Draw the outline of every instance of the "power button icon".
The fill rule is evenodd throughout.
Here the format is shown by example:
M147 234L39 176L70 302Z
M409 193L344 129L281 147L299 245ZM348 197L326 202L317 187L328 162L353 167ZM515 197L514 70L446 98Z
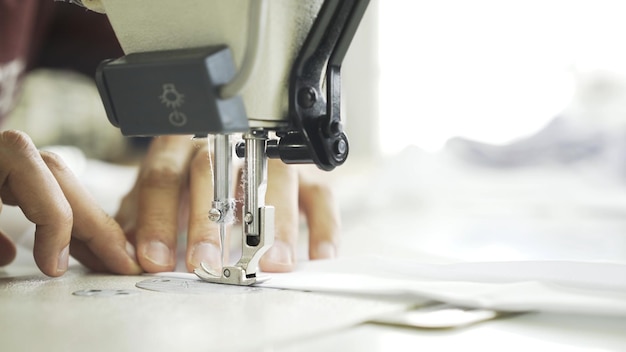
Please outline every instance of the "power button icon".
M185 114L179 111L175 110L169 114L169 122L173 125L178 127L181 126L185 125L187 122L187 118Z

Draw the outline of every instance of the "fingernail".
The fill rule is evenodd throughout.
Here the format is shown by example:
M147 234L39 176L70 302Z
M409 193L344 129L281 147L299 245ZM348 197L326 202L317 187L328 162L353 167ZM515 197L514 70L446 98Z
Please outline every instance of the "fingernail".
M202 262L217 272L221 271L222 262L221 255L222 257L221 251L219 247L211 243L203 242L195 245L192 250L190 262L192 266L196 268L199 267Z
M320 242L316 248L316 257L312 259L331 259L336 257L336 247L333 243L329 242Z
M63 249L62 249L58 256L57 268L57 272L63 272L67 271L69 258L69 244Z
M274 264L290 266L293 264L293 257L292 252L290 247L287 243L280 241L276 241L273 245L268 251L265 256L265 260L274 263Z
M126 242L126 253L130 258L131 259L136 262L137 260L137 251L135 251L135 246L133 246L133 244L129 242Z
M135 248L130 242L126 242L125 248L128 255L133 261L136 261L136 252Z
M168 246L162 242L158 241L150 241L146 247L144 254L145 258L157 265L162 266L168 266L172 264L172 252Z

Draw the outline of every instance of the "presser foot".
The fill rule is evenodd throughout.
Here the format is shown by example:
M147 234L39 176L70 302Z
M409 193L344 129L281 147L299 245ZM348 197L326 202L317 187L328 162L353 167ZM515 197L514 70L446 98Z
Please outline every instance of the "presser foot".
M194 270L194 273L203 280L208 282L244 286L248 286L265 281L270 278L264 276L258 277L256 271L259 265L259 260L269 249L274 241L274 217L275 209L271 206L261 206L258 213L259 219L259 235L257 241L249 241L244 237L242 244L242 255L239 261L233 266L224 266L221 272L217 272L204 263Z
M252 274L247 274L244 268L236 266L227 266L222 269L221 273L214 271L203 263L201 263L201 266L195 269L194 272L198 277L207 282L225 284L244 286L249 286L269 280L269 277L264 276L258 277L256 273Z

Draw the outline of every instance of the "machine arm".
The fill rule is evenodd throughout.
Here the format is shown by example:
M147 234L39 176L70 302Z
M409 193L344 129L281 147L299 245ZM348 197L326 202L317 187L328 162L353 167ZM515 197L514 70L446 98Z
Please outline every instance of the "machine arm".
M310 32L294 62L290 78L289 97L289 109L290 129L279 134L280 142L276 145L268 145L268 157L279 157L286 163L314 163L321 169L329 171L342 164L347 159L349 148L347 138L342 128L340 108L341 92L341 64L370 0L326 0L323 5ZM326 85L324 94L324 79Z

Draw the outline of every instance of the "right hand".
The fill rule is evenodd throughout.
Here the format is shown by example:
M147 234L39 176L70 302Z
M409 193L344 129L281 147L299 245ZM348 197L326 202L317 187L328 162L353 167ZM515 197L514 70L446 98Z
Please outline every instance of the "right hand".
M35 261L42 272L50 276L60 276L67 270L70 252L77 259L92 270L112 272L122 274L138 274L142 271L136 261L133 248L127 241L121 228L113 219L100 208L61 159L53 153L38 151L29 137L22 132L9 130L0 132L0 211L3 204L19 206L27 218L36 225L34 251ZM0 231L0 266L8 265L15 257L17 249L8 236Z
M208 215L213 197L213 182L210 160L206 142L197 146L189 136L162 136L152 140L150 147L141 165L135 185L123 199L116 218L132 243L136 244L138 260L144 270L151 273L175 270L178 233L187 232L186 267L191 272L203 262L217 272L221 271L221 246L218 226L209 220ZM260 262L261 269L267 272L288 272L296 267L296 252L299 230L300 211L304 212L309 231L309 259L324 259L336 257L340 226L339 211L329 184L320 170L311 165L287 165L279 160L268 160L268 167L266 204L275 206L276 242ZM241 187L237 187L238 200L242 199Z

